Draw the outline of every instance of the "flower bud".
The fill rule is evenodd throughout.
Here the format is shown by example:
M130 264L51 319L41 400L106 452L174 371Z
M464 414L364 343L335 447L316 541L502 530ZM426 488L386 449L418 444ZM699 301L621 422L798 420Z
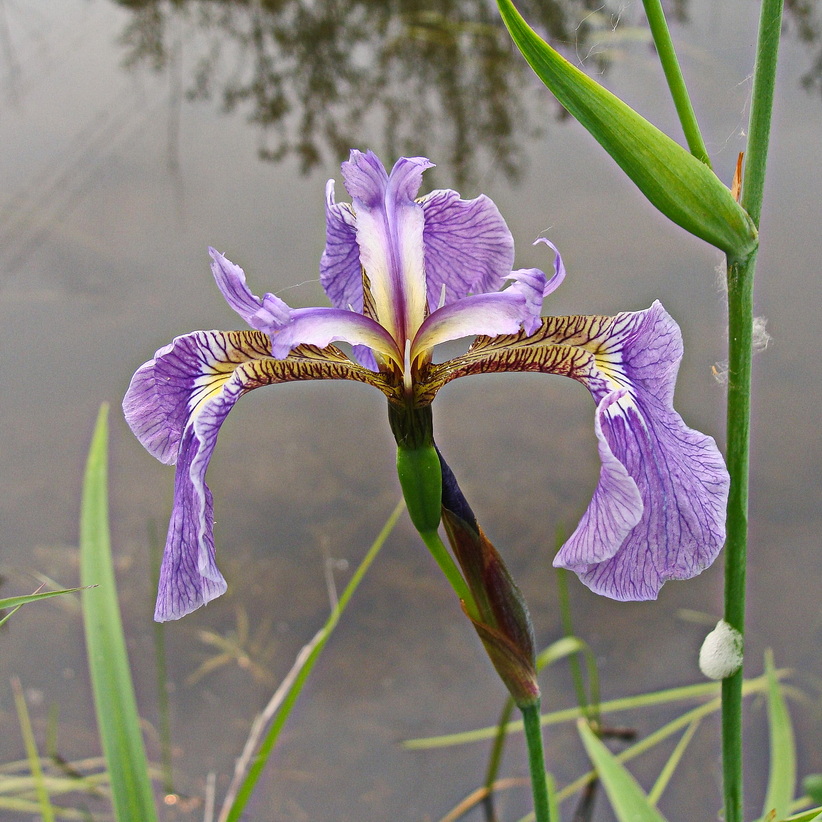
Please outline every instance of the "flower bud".
M480 528L472 511L464 497L453 473L440 455L442 467L442 518L448 538L479 611L479 619L469 616L495 668L517 704L521 708L536 704L540 695L536 674L534 633L526 602L499 554Z
M501 15L514 41L537 75L567 111L581 123L612 157L650 202L671 220L693 234L738 259L744 259L754 251L758 243L756 227L747 212L738 204L730 190L708 167L618 98L574 66L546 43L527 25L510 0L498 0Z

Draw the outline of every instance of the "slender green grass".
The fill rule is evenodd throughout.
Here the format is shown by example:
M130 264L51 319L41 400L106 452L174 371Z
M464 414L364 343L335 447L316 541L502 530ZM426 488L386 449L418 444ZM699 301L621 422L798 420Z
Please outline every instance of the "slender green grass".
M219 817L219 822L239 822L281 733L316 662L360 583L389 536L405 506L402 500L395 508L348 583L324 625L299 656L288 677L269 703L272 708L270 716L267 711L259 718L261 729L264 723L271 722L258 747L249 745L239 763L249 765L244 773L238 770Z
M37 803L42 822L54 822L55 817L40 761L39 754L25 699L19 679L13 677L12 684L14 700L21 732L26 750L37 797Z
M0 599L0 610L11 609L9 613L0 617L0 627L26 603L37 601L65 594L73 593L84 590L83 588L72 588L54 591L44 592L37 592L32 594Z
M716 697L720 695L720 684L713 682L706 682L603 701L600 705L601 713L612 713L705 698ZM418 750L447 747L455 745L470 744L494 738L497 732L496 725L464 732L430 737L405 740L402 744L405 748ZM577 706L541 714L541 722L543 726L560 724L584 718L584 712ZM744 681L743 695L767 692L767 679L765 675ZM507 732L523 732L522 721L512 721L506 727ZM789 671L781 669L775 672L776 677L780 680L788 675Z
M700 723L700 718L696 718L688 725L677 743L673 752L666 762L657 779L648 794L648 799L651 804L657 805L662 794L669 783Z
M569 663L578 706L584 711L590 723L599 723L599 679L596 658L589 646L580 639L574 636L573 620L571 610L568 586L568 571L563 568L556 568L556 573L559 609L563 631L566 640L580 642L578 649L569 659ZM589 693L587 693L582 673L581 658L586 659ZM558 551L564 541L564 535L558 532L556 547Z
M666 822L654 807L637 782L591 729L586 721L579 720L578 729L587 752L608 795L612 807L619 822Z
M794 797L797 775L796 750L793 730L790 717L780 684L774 674L773 652L767 651L765 657L766 674L768 681L768 713L770 737L769 756L769 775L767 791L763 809L763 816L767 816L771 811L775 811L776 818L781 819L787 816L790 804Z
M117 822L156 822L157 815L121 621L110 544L107 481L108 428L107 421L108 407L104 404L100 409L86 465L80 521L80 574L83 585L98 587L83 592L83 610L88 659L99 732L110 776L113 808Z

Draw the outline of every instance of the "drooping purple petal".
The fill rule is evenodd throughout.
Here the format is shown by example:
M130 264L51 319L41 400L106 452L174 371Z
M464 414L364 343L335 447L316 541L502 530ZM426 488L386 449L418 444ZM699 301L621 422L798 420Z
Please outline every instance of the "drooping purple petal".
M220 418L212 417L205 431L198 431L196 424L188 424L183 434L175 478L174 501L160 574L154 619L160 622L177 619L208 603L225 592L228 585L216 565L213 531L213 500L211 492L205 482L205 474L216 440L217 432L230 407L223 407Z
M610 316L545 317L533 334L478 338L466 354L428 369L427 382L417 387L417 396L430 402L436 392L449 381L470 374L516 371L542 372L569 376L587 385L597 403L595 426L602 466L599 481L590 505L575 531L554 561L577 572L584 583L596 591L620 600L655 598L664 581L697 575L715 559L724 541L729 476L713 439L687 427L672 406L676 376L683 351L680 330L658 301L649 310Z
M605 342L598 372L585 381L598 402L596 430L603 467L593 500L574 533L555 558L555 565L573 569L590 589L618 600L653 600L666 580L691 578L713 563L725 540L724 524L729 480L723 460L712 438L687 427L671 403L683 345L678 327L658 302L647 311L620 315L610 346Z
M198 332L177 338L136 372L123 403L126 420L145 447L164 463L177 463L173 508L164 555L155 618L161 621L175 619L203 605L225 591L225 581L215 565L212 498L204 478L222 421L241 395L257 387L290 381L322 379L348 379L371 384L383 391L389 390L382 376L354 364L338 349L319 350L303 347L283 361L272 356L270 336L252 330L231 332Z
M511 272L514 258L514 242L509 229L494 203L484 195L472 200L463 200L454 190L436 190L420 200L424 216L425 273L427 284L427 302L429 310L433 312L441 303L446 305L468 295L497 291Z
M136 372L123 403L126 420L145 447L165 463L177 463L173 508L161 570L155 618L159 621L179 618L224 593L227 584L215 564L213 530L213 504L210 491L205 483L205 475L222 421L241 394L264 382L250 377L241 366L270 358L267 336L256 332L197 332L176 339Z
M641 520L644 509L643 499L635 482L622 460L615 455L603 433L603 419L608 420L609 410L614 404L618 405L628 392L624 388L605 396L601 401L595 417L595 428L601 465L599 483L593 497L572 538L564 545L554 563L560 567L574 567L581 564L590 565L611 558L624 542L631 531Z

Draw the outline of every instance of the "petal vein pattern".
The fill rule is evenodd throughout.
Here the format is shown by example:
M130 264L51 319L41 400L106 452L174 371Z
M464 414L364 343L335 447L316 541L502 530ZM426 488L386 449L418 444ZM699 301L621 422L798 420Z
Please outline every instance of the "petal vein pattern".
M294 380L347 379L368 383L384 391L392 390L381 375L359 366L331 345L326 350L302 345L283 361L270 356L270 337L258 331L219 332L209 331L180 336L136 372L124 402L126 420L145 447L162 461L177 464L173 508L164 554L155 617L159 621L179 618L225 592L225 581L216 566L213 533L213 497L204 479L222 422L241 395L255 388Z
M471 374L513 371L528 371L565 375L584 383L597 403L595 428L602 465L595 494L579 525L555 558L555 565L573 569L592 590L620 600L654 599L665 580L691 578L713 562L724 542L724 521L729 481L723 460L713 439L687 427L672 406L674 387L683 347L678 326L657 301L649 310L608 317L545 317L536 333L478 339L465 355L432 368L428 381L418 389L428 402L447 381Z

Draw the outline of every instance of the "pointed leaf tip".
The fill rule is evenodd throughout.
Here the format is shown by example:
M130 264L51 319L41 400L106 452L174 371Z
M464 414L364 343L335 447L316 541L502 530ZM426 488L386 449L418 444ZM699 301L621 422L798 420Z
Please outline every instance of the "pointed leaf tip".
M707 166L614 95L571 64L530 28L510 0L498 0L500 14L513 40L534 71L566 110L580 122L611 156L654 206L679 226L737 259L746 259L758 247L757 231L749 215L736 201L731 192Z
M619 822L667 822L650 802L640 786L629 772L594 733L585 720L579 720L578 729L587 753L605 788L615 814Z

